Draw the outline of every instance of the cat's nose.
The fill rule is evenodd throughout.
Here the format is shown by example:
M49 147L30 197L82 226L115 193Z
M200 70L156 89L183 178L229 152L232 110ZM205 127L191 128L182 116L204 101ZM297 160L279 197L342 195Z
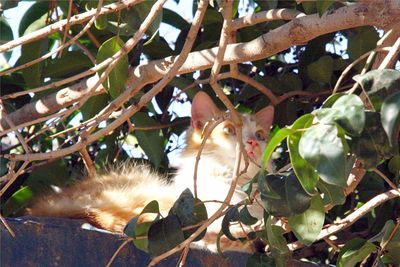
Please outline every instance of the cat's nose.
M248 144L253 148L258 146L258 144L256 140L249 138L247 141Z

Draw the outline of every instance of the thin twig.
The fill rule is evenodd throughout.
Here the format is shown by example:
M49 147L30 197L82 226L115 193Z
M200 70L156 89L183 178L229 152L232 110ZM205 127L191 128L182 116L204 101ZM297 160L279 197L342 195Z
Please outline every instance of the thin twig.
M9 225L2 215L0 213L0 219L2 223L13 238L17 237L16 236L15 232L13 230Z
M87 147L85 147L80 150L80 154L82 157L84 163L87 170L88 174L89 177L93 177L96 171L95 166L86 148Z
M391 49L388 47L383 47L381 48L377 48L366 53L361 56L355 60L344 69L336 83L334 89L333 88L332 94L335 94L337 91L340 85L340 84L349 71L357 64L364 59L370 55L371 53L381 51L388 51Z
M74 16L73 16L69 22L65 19L52 24L31 33L23 36L0 46L0 53L2 53L12 49L15 47L38 40L62 29L68 22L71 26L79 23L83 23L89 20L93 17L97 10L91 10ZM133 6L143 2L143 0L125 0L123 1L119 1L102 7L99 13L101 15L113 13Z
M66 25L64 31L63 39L60 45L61 47L66 41L66 37L67 39L68 32L70 28L70 24L68 22L69 22L71 18L72 10L73 0L69 0L69 4L67 16L67 24ZM62 54L63 50L60 50L59 57L60 59L62 56Z
M319 240L349 227L366 214L376 207L392 199L400 196L399 191L393 189L383 193L379 194L371 199L358 209L353 212L339 222L328 226L321 231L316 239ZM289 249L293 251L300 248L304 246L301 242L297 241L288 245Z
M376 168L373 168L373 171L386 181L390 186L392 189L397 190L400 192L400 190L386 175Z
M198 149L198 151L196 157L194 168L193 183L194 181L194 195L196 199L197 197L197 182L198 166L201 158L201 154L208 139L212 133L213 130L221 123L227 118L222 117L220 118L215 119L217 120L213 120L206 124L203 130L202 137L202 141Z
M113 262L121 251L129 242L133 241L133 239L131 238L126 239L121 245L120 245L111 258L106 265L106 267L111 267L111 266Z

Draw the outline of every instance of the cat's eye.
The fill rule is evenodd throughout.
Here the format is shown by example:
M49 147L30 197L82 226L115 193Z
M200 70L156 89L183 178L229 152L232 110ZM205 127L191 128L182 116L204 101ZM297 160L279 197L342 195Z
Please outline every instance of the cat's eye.
M266 138L266 133L264 131L260 130L258 130L257 132L256 130L255 136L258 141L266 141L267 137Z
M235 129L233 125L226 125L223 129L224 133L228 135L235 135L236 131L235 133Z

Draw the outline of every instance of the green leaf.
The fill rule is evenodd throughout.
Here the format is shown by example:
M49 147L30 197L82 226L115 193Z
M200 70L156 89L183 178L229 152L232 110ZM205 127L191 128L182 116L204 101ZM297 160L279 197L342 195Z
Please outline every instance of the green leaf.
M93 65L89 58L83 53L79 51L66 51L61 58L57 57L49 61L43 71L42 77L59 78L65 78L73 75L92 67Z
M135 5L133 10L135 10L140 21L140 22L139 26L143 22L150 12L151 9L156 2L156 0L146 0L148 1L143 1L143 2L136 5ZM159 13L148 29L146 33L147 33L151 36L155 34L158 30L160 26L162 20L163 12L159 12Z
M20 36L28 34L42 28L46 26L46 22L48 9L48 3L44 1L45 2L38 2L31 6L26 12L21 20L19 27L19 34ZM43 39L23 45L21 49L21 56L18 61L16 65L21 65L41 57L48 48L48 38L43 38ZM22 74L25 82L28 86L32 88L40 86L43 82L42 77L42 70L44 65L43 61L23 69Z
M265 170L268 162L273 152L276 148L285 138L291 134L296 132L296 130L287 128L282 128L270 139L263 153L262 160L262 169Z
M178 217L182 227L186 227L190 226L195 225L207 219L207 211L205 206L199 199L195 199L193 195L189 189L185 189L181 194L174 204L169 213L177 216ZM198 226L183 232L186 239L200 227ZM195 241L202 239L206 233L205 229L198 237L196 237Z
M341 205L345 203L346 198L342 187L330 184L327 183L321 180L319 180L317 184L318 189L323 193L324 206L329 204L334 205Z
M270 214L277 217L287 217L302 213L310 207L310 196L304 190L297 178L293 172L285 172L287 173L274 174L270 174L264 177L259 177L258 182L258 190L260 191L265 210Z
M302 130L289 136L287 142L288 147L289 151L290 159L293 169L298 179L302 186L306 191L310 195L315 193L315 187L319 179L318 175L310 164L300 156L299 151L299 143L303 134ZM310 114L306 114L301 117L294 122L291 128L296 130L303 129L310 127L314 118L314 116Z
M317 0L316 3L316 7L318 11L320 18L327 10L334 2L333 0Z
M134 238L134 243L136 247L148 253L148 240L147 238L149 229L153 222L158 220L160 212L159 209L159 205L157 201L153 200L146 205L143 209L139 216L134 217L128 222L123 231L126 235ZM140 216L146 213L151 213L158 214L153 221L146 221L139 224L137 222Z
M134 240L133 241L136 247L143 251L148 252L148 241L147 237L149 229L153 222L145 222L138 224L137 223L139 217L137 216L133 218L127 223L127 224L124 229L124 233L128 236L134 238Z
M101 95L96 95L89 98L81 108L82 116L84 121L85 121L93 117L99 113L107 104L110 97L106 94L99 94Z
M379 36L376 30L373 27L367 26L366 27L358 28L352 31L348 36L348 47L347 51L352 62L353 61L358 58L365 53L374 49L378 40L379 40Z
M337 266L340 267L353 267L359 262L363 261L367 257L377 249L372 243L360 238L356 238L347 242L345 246L341 249L338 257Z
M397 265L400 264L400 254L398 253L400 250L400 228L397 228L396 232L394 234L395 226L394 221L390 220L385 223L385 225L383 228L380 233L368 240L371 242L380 242L380 246L382 247L385 243L387 243L385 247L385 262L388 263Z
M40 28L44 26L48 11L48 2L46 1L39 1L35 3L25 12L19 24L19 28L18 32L19 36L22 36L28 33L27 30L29 27L29 32L31 32ZM43 21L43 25L40 26L38 25L33 28L32 28L34 24L40 22L38 21Z
M378 111L380 110L381 104L388 96L396 92L400 89L400 72L395 70L387 69L382 70L374 70L370 71L363 75L357 75L352 78L360 84L369 97L373 99L375 109Z
M175 215L170 215L153 223L150 227L148 233L148 250L150 254L154 257L162 254L168 251L184 241L185 240L183 232L178 217Z
M161 37L157 39L159 40L153 40L149 43L143 46L143 53L150 59L151 59L155 60L164 58L175 54L175 53L171 48L167 42L163 37Z
M13 33L11 28L5 17L1 16L0 19L0 30L1 42L6 42L12 40L13 40ZM13 51L8 51L10 52L2 53L5 56L6 60L9 60L11 56L12 52Z
M249 211L247 207L247 205L245 205L239 212L239 218L242 223L246 225L252 225L256 223L257 223L258 219L252 216Z
M230 223L239 221L240 217L238 209L239 208L235 205L229 209L223 218L221 228L221 230L229 240L235 241L238 239L232 235L230 231Z
M119 61L115 66L106 79L103 85L114 99L121 94L124 89L125 83L127 79L128 75L128 69L129 65L127 56L125 54ZM109 39L103 43L100 47L96 56L96 63L99 64L103 61L111 57L120 50L123 44L122 40L117 36ZM99 77L103 73L105 69L99 71Z
M96 18L95 23L95 27L99 30L103 30L107 28L108 24L108 18L107 14L103 14L105 15L101 15Z
M17 213L27 206L30 201L31 201L33 197L33 193L30 187L26 186L25 186L15 192L5 203L1 205L2 214L5 216L9 216L13 214Z
M311 198L310 208L301 214L289 217L288 220L290 226L299 241L306 245L310 245L315 241L322 229L324 222L325 218L324 205L322 199L319 195L316 195Z
M143 209L141 213L141 214L148 213L158 213L158 214L160 213L159 204L156 200L152 200L154 201L149 202Z
M338 98L333 104L331 108L323 108L316 111L315 113L321 123L328 124L338 123L348 134L353 135L359 135L362 131L364 127L365 123L365 115L364 106L362 100L356 95L343 95Z
M164 8L163 11L163 15L162 22L163 22L172 26L178 29L185 29L190 27L190 24L179 14L167 8Z
M389 142L392 147L398 152L398 135L400 128L400 92L398 92L386 98L381 108L381 119L382 125L385 131L389 138Z
M274 259L264 254L257 252L248 257L246 263L246 267L276 267L276 265Z
M270 244L271 253L273 257L277 261L277 266L280 266L279 262L284 263L287 258L289 255L289 248L287 247L287 243L285 237L284 239L283 234L286 232L280 227L272 224L271 220L271 216L269 216L265 224L267 235L269 246Z
M335 93L337 94L330 95L324 102L322 106L322 108L331 108L334 103L341 97L345 95L344 93Z
M299 152L301 156L317 170L321 179L328 183L344 187L346 184L345 168L346 162L342 140L338 136L338 131L335 125L327 125L319 124L311 127L304 133L299 143Z
M391 157L397 153L393 149L389 144L388 136L383 128L381 121L381 117L379 113L375 112L366 112L366 124L363 131L360 136L353 138L353 150L356 155L358 159L362 161L365 168L367 169L372 168L378 165L380 161Z
M390 160L388 164L388 168L391 173L394 174L395 178L396 178L400 177L400 155L396 155L391 159Z
M321 58L307 66L307 73L310 78L314 81L319 82L330 83L333 72L333 61L332 57L328 56L322 56Z
M138 140L140 146L157 169L159 167L164 157L164 137L162 131L158 129L155 130L150 130L146 131L140 130L135 130L134 134ZM154 126L159 124L155 120L151 118L146 114L142 112L137 112L132 118L133 123L138 127L149 126Z

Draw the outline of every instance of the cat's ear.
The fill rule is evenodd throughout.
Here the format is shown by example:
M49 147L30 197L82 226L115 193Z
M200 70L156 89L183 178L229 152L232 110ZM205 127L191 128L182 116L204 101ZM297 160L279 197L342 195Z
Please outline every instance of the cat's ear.
M210 120L214 117L221 113L221 112L210 97L209 95L204 92L199 91L194 97L192 103L191 113L192 117L191 122L192 126L196 129L202 129L205 123Z
M270 105L262 109L255 114L256 119L259 124L265 129L267 129L269 130L273 122L274 116L274 107Z

